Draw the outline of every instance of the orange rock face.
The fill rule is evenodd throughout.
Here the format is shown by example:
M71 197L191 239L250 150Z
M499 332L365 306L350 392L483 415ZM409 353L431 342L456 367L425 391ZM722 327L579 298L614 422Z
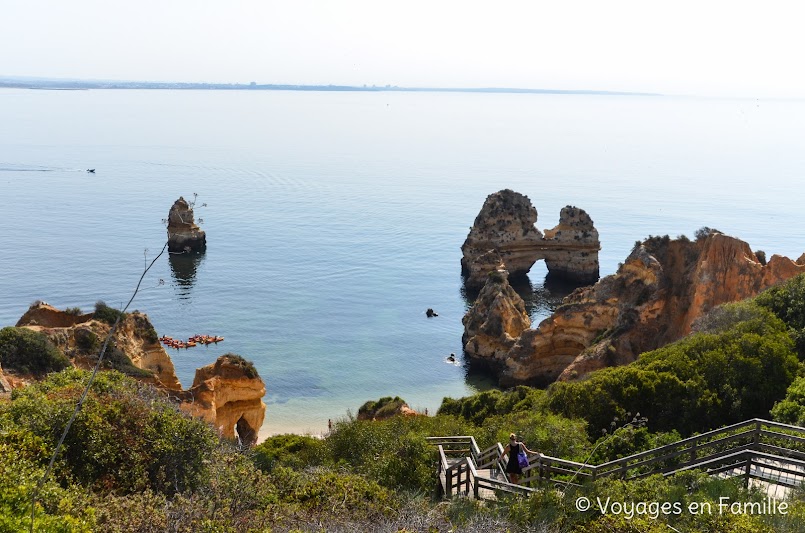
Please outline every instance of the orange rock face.
M257 373L252 364L233 354L227 354L218 358L213 364L197 369L192 388L181 394L182 403L180 406L183 410L206 420L216 427L224 437L234 438L236 429L241 442L247 445L254 445L264 420L266 405L261 401L266 391L264 383Z
M578 378L595 369L629 363L635 360L640 353L658 348L690 333L692 323L715 306L752 297L767 288L805 271L805 259L795 261L776 255L764 266L744 241L717 232L694 242L687 239L650 238L635 248L616 274L603 278L593 286L579 289L567 297L558 310L535 329L525 331L507 354L499 377L502 385L522 383L547 384L557 379L570 380Z
M487 276L487 281L471 309L467 312L462 321L465 329L462 339L465 353L469 356L472 363L482 363L488 366L496 366L504 359L521 334L530 327L531 323L523 301L508 282L508 273L504 270L498 270Z
M0 395L10 393L12 389L11 383L6 378L1 367L0 370Z
M66 355L79 367L88 367L93 365L92 356L97 356L101 345L111 328L107 323L93 319L93 313L83 314L70 314L44 303L34 305L21 317L16 326L29 328L43 333ZM156 333L146 315L135 311L128 314L120 323L114 337L115 344L131 361L136 368L153 372L153 377L141 377L140 379L171 391L182 390L172 361L156 337Z
M141 381L145 381L170 392L181 401L180 408L213 424L225 437L234 438L236 429L242 443L254 445L265 416L265 404L261 401L266 392L265 386L251 363L233 354L222 355L216 362L197 370L193 386L184 392L175 373L173 363L163 347L146 315L135 311L128 314L120 323L114 337L114 345L127 356L135 367L152 372L150 376L136 376ZM92 313L76 315L64 312L41 302L31 307L17 323L17 327L24 327L44 333L78 367L89 368L94 366L101 344L110 331L110 325L94 319ZM26 381L17 376L4 374L0 368L0 394L5 394L12 389L27 385Z

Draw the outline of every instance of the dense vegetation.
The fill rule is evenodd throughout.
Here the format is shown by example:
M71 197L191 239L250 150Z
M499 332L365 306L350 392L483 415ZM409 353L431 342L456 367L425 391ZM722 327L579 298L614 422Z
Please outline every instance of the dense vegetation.
M805 380L800 342L805 326L805 282L801 276L750 301L721 307L697 322L694 334L674 344L642 355L635 364L596 372L582 382L557 384L544 391L521 386L509 391L486 391L463 399L445 399L436 416L396 417L378 421L357 420L349 416L337 422L325 439L293 435L272 436L250 451L220 440L214 428L186 416L159 392L116 372L101 373L78 416L48 482L42 486L37 506L37 531L205 532L276 531L541 531L553 533L652 532L675 530L706 532L799 532L805 517L805 494L799 491L790 496L788 514L677 513L629 518L596 508L580 513L573 504L579 497L624 502L678 502L685 509L694 502L718 509L719 497L742 502L760 502L766 495L744 489L739 480L720 480L695 472L628 482L609 478L577 487L543 487L528 498L505 499L483 505L463 499L440 503L433 500L435 452L425 436L473 434L483 449L515 432L532 449L571 460L598 463L678 440L682 436L756 416L797 424L805 424ZM31 497L88 376L82 371L66 370L14 394L0 405L0 531L27 530ZM3 364L23 345L26 360L52 359L42 338L0 331ZM399 405L403 399L389 396L361 407L369 414ZM58 364L48 363L40 367L55 370Z
M21 373L28 374L42 375L49 372L61 370L70 366L69 360L50 342L44 334L26 328L7 327L0 329L0 366L6 369L15 370Z
M348 419L339 420L325 439L287 435L271 437L250 452L218 439L214 429L183 414L153 389L114 372L100 374L48 482L43 487L37 503L37 531L207 532L254 531L530 531L586 533L621 531L667 531L667 524L684 531L795 532L805 515L805 499L793 497L788 515L754 516L744 514L696 516L686 513L629 519L595 510L579 513L573 503L580 497L613 501L708 502L717 509L719 496L736 501L761 501L764 495L743 489L739 480L718 480L692 471L666 479L656 476L632 483L609 479L576 488L542 488L528 498L505 499L484 505L460 499L440 505L432 500L434 450L423 439L428 435L470 433L478 435L484 445L515 426L530 444L539 443L546 451L565 450L580 457L590 451L583 422L565 419L545 411L543 392L525 389L496 394L499 406L519 404L529 398L535 407L491 414L480 428L459 416L442 414L432 417L396 417L377 422ZM5 483L0 491L0 531L27 531L31 498L87 373L73 370L53 375L41 383L15 393L12 401L0 405L0 472ZM604 456L655 444L664 437L641 428L617 433L620 439L608 438ZM452 401L450 405L475 403L476 397Z
M776 401L781 399L796 376L799 366L792 339L785 323L769 311L751 301L728 305L723 315L748 318L730 324L728 318L715 330L696 333L677 342L644 354L633 364L605 369L594 373L586 380L570 383L556 383L550 387L548 405L554 411L572 418L576 417L588 420L591 436L617 418L622 420L628 413L639 413L648 419L649 428L658 431L678 430L684 436L754 417L766 417Z
M113 325L118 319L122 320L126 316L123 312L109 306L104 301L98 300L95 305L95 310L93 314L93 318L106 323L109 325Z

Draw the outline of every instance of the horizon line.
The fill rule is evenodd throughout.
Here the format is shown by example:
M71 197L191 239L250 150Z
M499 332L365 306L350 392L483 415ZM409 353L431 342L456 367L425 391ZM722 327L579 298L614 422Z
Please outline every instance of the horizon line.
M284 90L382 92L482 92L486 93L563 94L627 96L665 96L662 93L590 89L560 89L505 87L412 87L388 85L309 84L277 83L264 84L253 82L246 83L234 82L189 82L167 81L119 80L85 78L70 78L0 75L0 87L34 88L79 88L112 89L138 88L149 89L207 89L236 90ZM56 83L63 84L56 87Z

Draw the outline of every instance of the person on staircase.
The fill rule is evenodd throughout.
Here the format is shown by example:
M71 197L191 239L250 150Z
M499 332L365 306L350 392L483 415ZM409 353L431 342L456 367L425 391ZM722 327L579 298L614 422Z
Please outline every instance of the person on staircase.
M518 484L520 476L523 474L523 468L528 466L527 454L535 455L540 453L529 450L522 441L518 441L515 433L511 433L509 443L503 451L503 455L508 455L508 461L505 470L509 477L511 484ZM526 464L521 464L523 462Z

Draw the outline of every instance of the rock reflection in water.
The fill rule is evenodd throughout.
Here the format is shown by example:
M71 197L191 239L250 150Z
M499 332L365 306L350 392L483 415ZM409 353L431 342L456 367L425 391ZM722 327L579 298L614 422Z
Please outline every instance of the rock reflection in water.
M205 254L191 253L171 253L169 256L169 261L176 291L179 299L190 299L192 289L195 284L197 272Z

